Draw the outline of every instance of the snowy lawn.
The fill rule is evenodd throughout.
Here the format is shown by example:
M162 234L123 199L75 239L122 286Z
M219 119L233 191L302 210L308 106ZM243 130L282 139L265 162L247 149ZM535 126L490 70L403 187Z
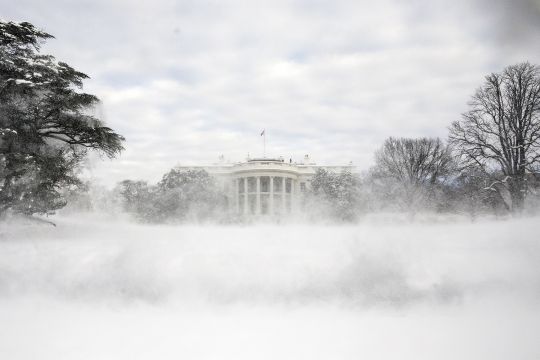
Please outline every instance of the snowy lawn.
M0 359L362 359L540 359L540 242L538 218L470 223L404 224L362 224L354 226L261 225L248 227L230 226L148 226L83 219L59 218L57 227L32 224L0 224Z

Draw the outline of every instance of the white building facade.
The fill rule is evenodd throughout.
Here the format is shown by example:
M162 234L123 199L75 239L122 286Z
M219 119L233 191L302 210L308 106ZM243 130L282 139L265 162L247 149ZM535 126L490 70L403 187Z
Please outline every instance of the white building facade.
M342 171L354 171L352 164L344 166L319 166L311 162L307 154L302 162L298 163L291 160L287 162L282 158L256 158L237 163L222 163L209 166L180 166L176 169L185 170L204 170L216 178L217 182L222 188L227 197L228 206L230 211L239 215L270 216L288 214L296 212L302 208L303 193L309 188L311 179L319 168L338 173Z

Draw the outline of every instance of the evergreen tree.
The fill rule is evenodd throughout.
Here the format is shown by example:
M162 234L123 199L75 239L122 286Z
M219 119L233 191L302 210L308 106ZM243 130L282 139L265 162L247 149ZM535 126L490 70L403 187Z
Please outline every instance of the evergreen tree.
M115 191L120 197L124 211L128 212L137 219L144 222L171 223L187 221L202 221L212 219L221 219L225 217L226 197L219 189L214 178L204 170L186 170L172 169L165 174L157 185L150 185L144 181L125 180L119 183Z
M222 208L224 204L224 195L220 193L213 177L204 170L192 170L182 171L177 169L173 169L164 175L162 179L157 185L157 190L156 207L159 220L165 220L180 221L190 217L193 220L203 220L217 215L215 212Z
M56 61L53 56L40 53L40 44L54 36L35 28L32 24L25 22L20 23L0 21L0 215L9 209L25 214L48 213L64 206L65 202L59 191L62 187L77 185L79 181L75 172L89 149L96 150L111 158L121 151L124 138L106 126L88 111L99 102L98 97L80 91L87 75L74 69L65 63Z
M357 176L348 171L343 171L339 173L335 173L324 169L318 169L311 180L311 184L308 201L314 203L313 208L328 212L328 215L335 219L346 221L354 220L358 215L360 195L359 188L359 180Z

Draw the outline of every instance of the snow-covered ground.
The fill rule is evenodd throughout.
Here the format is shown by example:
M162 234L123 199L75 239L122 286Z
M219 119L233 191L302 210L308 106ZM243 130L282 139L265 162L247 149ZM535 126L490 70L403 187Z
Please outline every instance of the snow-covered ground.
M0 224L0 359L310 359L540 359L540 219L421 224L365 223L353 226L262 225L256 226L148 226L86 218L58 218L56 227L26 223Z

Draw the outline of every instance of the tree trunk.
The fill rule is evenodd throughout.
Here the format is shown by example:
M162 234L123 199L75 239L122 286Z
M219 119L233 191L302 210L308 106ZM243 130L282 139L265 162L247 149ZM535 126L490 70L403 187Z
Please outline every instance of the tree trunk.
M526 183L523 177L518 175L508 180L508 189L510 194L511 200L511 211L516 214L521 213L524 207L525 196L526 192Z

